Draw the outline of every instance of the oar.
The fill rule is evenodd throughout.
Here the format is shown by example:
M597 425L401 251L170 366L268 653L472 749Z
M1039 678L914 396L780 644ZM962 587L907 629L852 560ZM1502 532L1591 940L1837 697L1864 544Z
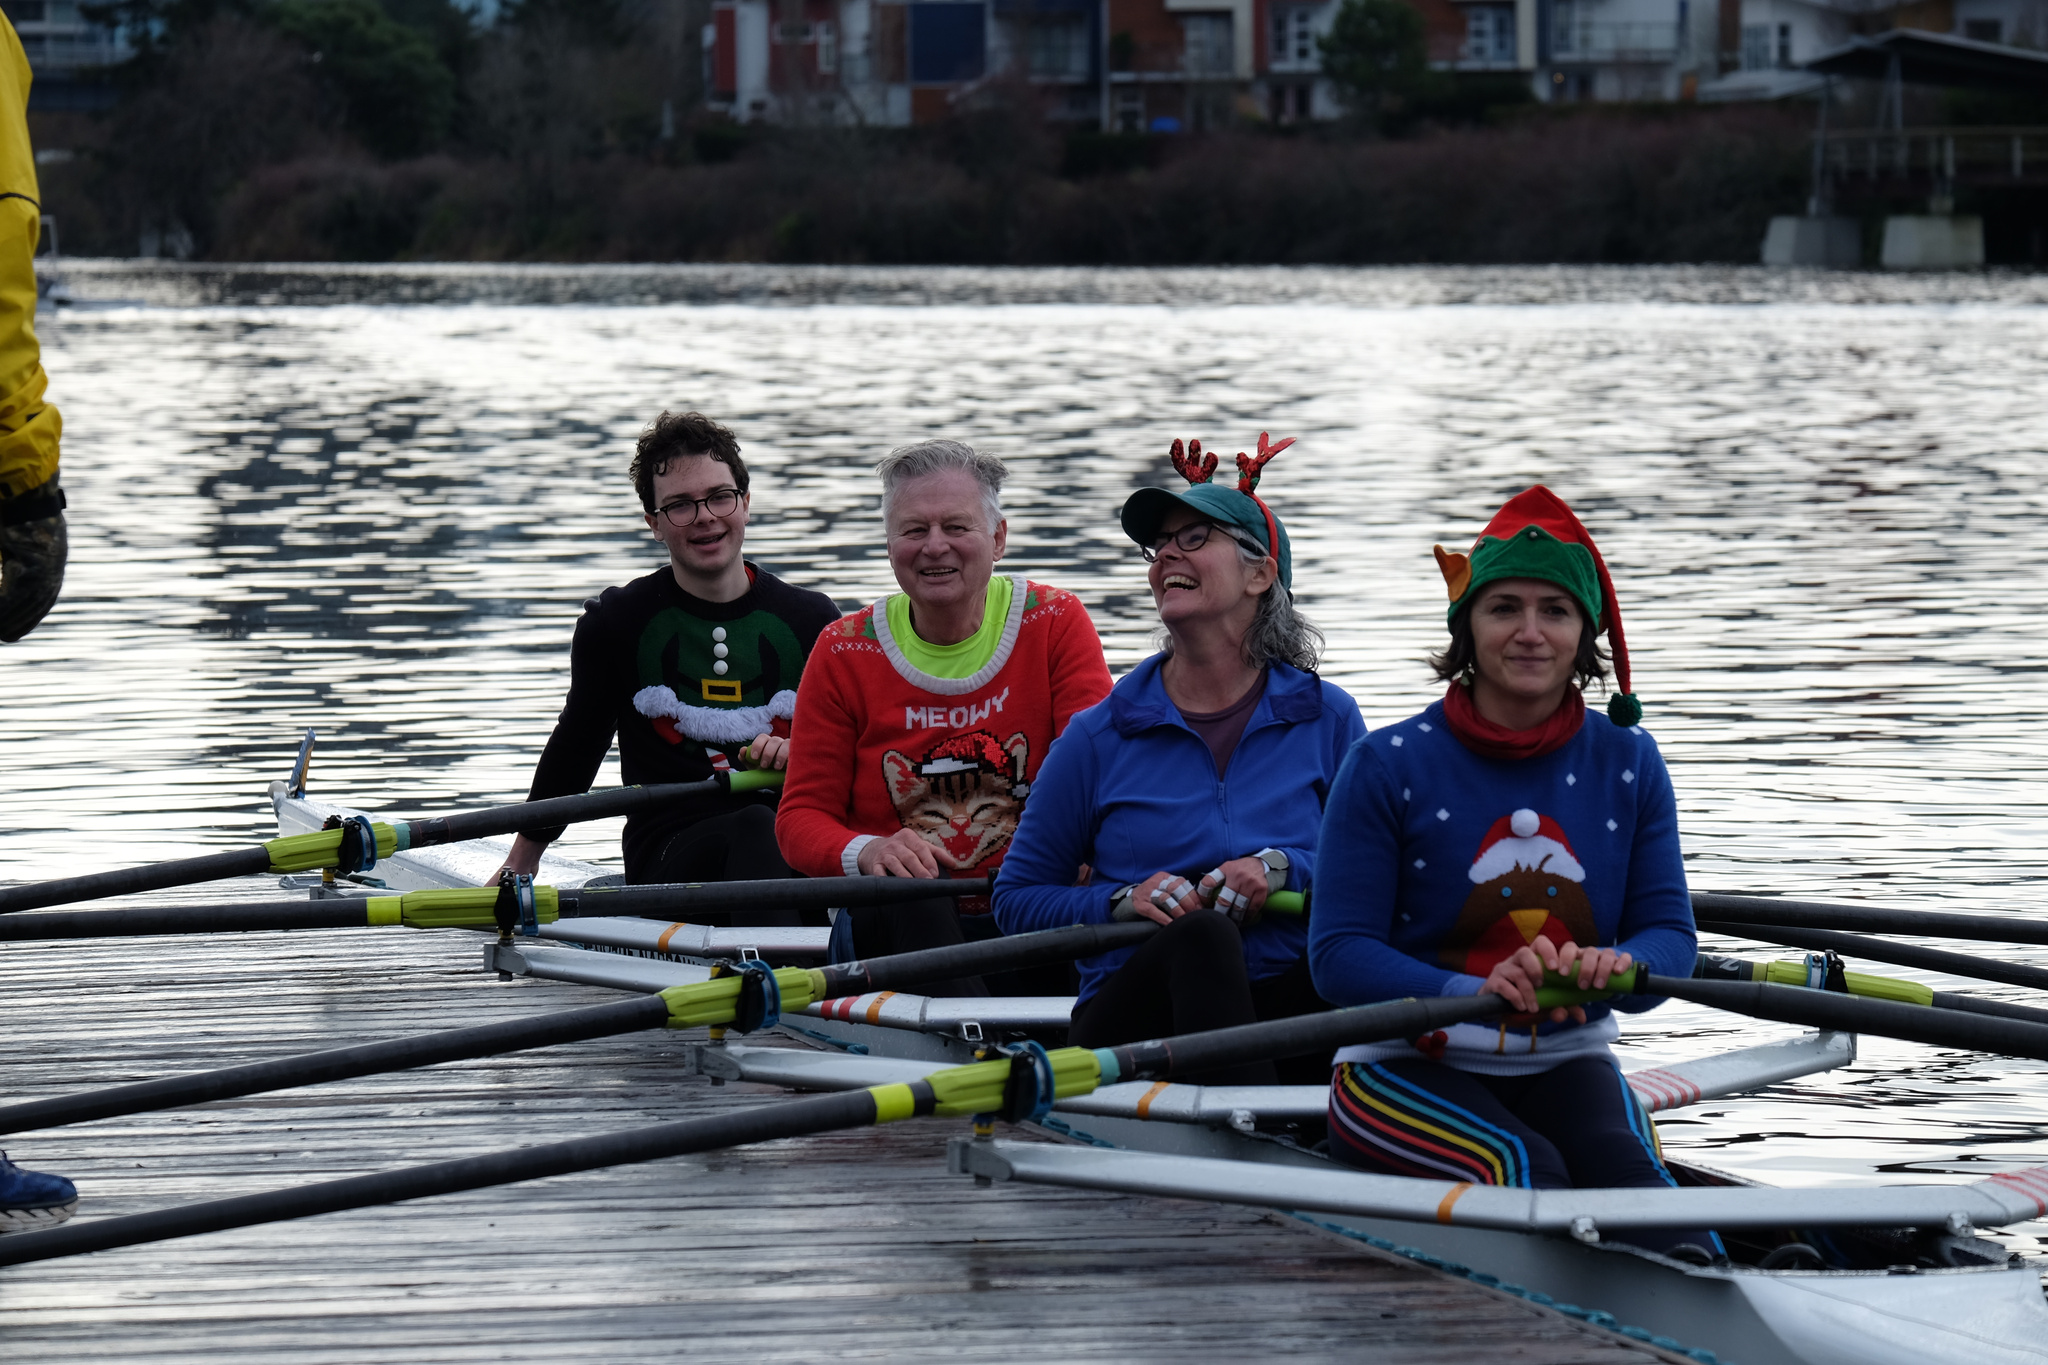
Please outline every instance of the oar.
M1842 953L1900 965L2048 991L2048 969L1888 941L1866 935L1829 930L1788 928L1716 920L1698 922L1702 930L1770 943Z
M609 1036L652 1028L738 1025L743 1033L767 1025L781 1012L799 1014L813 1001L905 988L929 981L1068 960L1135 944L1158 930L1150 921L1069 927L813 968L774 971L772 987L755 972L739 973L605 1005L308 1054L0 1107L0 1134L46 1128Z
M331 867L345 872L366 871L395 852L661 808L693 796L779 787L784 774L761 769L723 773L704 782L620 788L392 824L353 820L338 828L269 840L254 847L102 873L0 888L0 914L88 900L165 889L252 874L301 872Z
M1005 1058L944 1070L916 1082L883 1085L783 1102L720 1115L116 1218L79 1223L0 1241L0 1265L15 1264L772 1140L885 1123L926 1115L1004 1117L1014 1121L1042 1118L1054 1102L1121 1081L1161 1078L1341 1046L1417 1036L1501 1011L1506 1004L1494 995L1407 1000L1104 1049L1063 1048L1049 1053L1033 1044Z
M490 929L499 926L499 887L426 890L385 896L214 903L24 914L0 920L0 942L99 937L389 926ZM680 920L705 911L797 910L880 906L939 897L988 895L990 879L917 879L865 876L568 889L534 886L534 920L537 925L572 917L641 916Z
M1683 979L1651 974L1638 966L1612 976L1609 992L1584 994L1590 1000L1631 993L1681 999L1743 1015L1826 1030L1862 1033L1937 1046L1960 1048L1999 1055L2048 1060L2048 1025L1956 1010L1763 982Z
M1899 910L1881 907L1826 904L1755 897L1697 893L1691 897L1696 918L1700 923L1715 922L1969 939L1999 942L2048 945L2048 922L2014 916L1969 915Z
M2048 1009L2040 1009L1969 995L1936 991L1922 984L1901 979L1843 971L1843 984L1850 995L2048 1024ZM1794 962L1763 962L1701 953L1695 960L1694 979L1756 981L1793 986L1810 986L1808 966ZM1839 935L1857 942L1855 936Z

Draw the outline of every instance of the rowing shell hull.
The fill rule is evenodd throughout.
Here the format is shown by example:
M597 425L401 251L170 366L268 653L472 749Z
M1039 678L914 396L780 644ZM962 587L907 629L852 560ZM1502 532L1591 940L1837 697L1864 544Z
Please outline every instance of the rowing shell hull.
M1746 1267L1695 1267L1620 1245L1589 1245L1558 1236L1342 1214L1297 1215L1401 1256L1517 1287L1555 1302L1604 1311L1623 1325L1713 1353L1726 1365L2038 1365L2048 1358L2048 1302L2044 1302L2039 1267L1988 1266L1892 1274L1882 1271L1767 1271ZM1112 1113L1079 1113L1063 1102L1048 1128L1058 1136L1135 1151L1332 1170L1329 1160L1271 1138L1237 1131L1226 1122L1177 1122ZM806 1020L807 1033L830 1032L841 1045L861 1045L873 1056L965 1061L972 1052L963 1042L857 1023ZM1675 1067L1630 1076L1653 1109L1670 1108L1706 1093L1732 1093ZM1789 1064L1760 1070L1749 1089L1797 1073ZM1244 1202L1241 1190L1181 1191L1182 1195ZM1203 1087L1168 1087L1155 1102L1163 1108L1170 1092ZM1259 1106L1264 1115L1287 1107Z

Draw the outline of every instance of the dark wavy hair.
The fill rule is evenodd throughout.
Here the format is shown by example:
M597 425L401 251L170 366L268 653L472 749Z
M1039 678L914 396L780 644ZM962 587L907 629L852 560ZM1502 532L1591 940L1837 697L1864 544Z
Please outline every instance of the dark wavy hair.
M1475 592L1450 621L1450 643L1443 651L1427 656L1426 661L1440 681L1468 678L1476 663L1476 644L1469 616L1479 596ZM1573 605L1580 613L1582 628L1573 664L1574 683L1582 691L1595 681L1605 684L1609 654L1598 642L1597 626L1581 605L1574 601Z
M686 457L707 456L728 466L735 486L743 494L748 491L749 477L739 454L740 446L730 430L698 412L671 413L664 411L640 436L629 472L642 505L648 514L655 512L653 482L674 460Z

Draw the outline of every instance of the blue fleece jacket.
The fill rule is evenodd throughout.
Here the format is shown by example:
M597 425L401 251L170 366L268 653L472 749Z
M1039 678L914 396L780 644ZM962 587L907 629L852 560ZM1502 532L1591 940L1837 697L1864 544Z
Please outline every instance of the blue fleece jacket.
M1290 857L1290 889L1301 890L1314 882L1314 844L1325 798L1348 749L1365 733L1357 705L1342 689L1282 663L1271 664L1268 683L1222 776L1206 743L1185 723L1159 678L1163 656L1153 656L1119 680L1108 699L1074 716L1045 759L993 890L993 913L1005 934L1108 921L1116 891L1165 869L1196 879L1223 862L1274 846ZM1276 913L1262 916L1243 936L1250 980L1275 976L1302 959L1308 938L1301 917ZM1123 949L1082 960L1080 999L1085 1001L1136 949ZM1074 884L1083 864L1093 869L1086 885Z
M1338 1005L1477 992L1490 966L1539 933L1588 946L1619 946L1656 974L1689 976L1697 943L1682 864L1673 789L1656 744L1641 727L1622 728L1592 710L1574 739L1549 755L1515 762L1480 757L1452 736L1439 701L1417 716L1375 732L1355 745L1339 773L1322 826L1309 958L1318 993ZM1603 1052L1618 1030L1607 1005L1593 1005L1586 1025L1545 1023L1535 1029L1468 1024L1449 1030L1448 1064L1498 1075L1539 1071L1580 1052ZM1343 1050L1339 1061L1418 1055L1400 1042ZM1641 1011L1659 1002L1634 996L1615 1007Z

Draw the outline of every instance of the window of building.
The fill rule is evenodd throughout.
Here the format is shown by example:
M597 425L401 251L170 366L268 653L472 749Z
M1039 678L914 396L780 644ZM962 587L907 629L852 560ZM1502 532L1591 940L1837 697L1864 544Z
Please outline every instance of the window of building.
M1792 32L1790 24L1782 23L1776 26L1776 66L1789 69L1792 65Z
M1996 44L2003 42L2003 29L2002 22L1999 18L1966 20L1963 25L1963 36L1972 40Z
M1555 0L1552 9L1552 50L1555 55L1565 57L1580 55L1583 45L1580 41L1577 7L1573 0Z
M1145 131L1145 98L1142 89L1121 89L1116 92L1114 115L1117 130L1124 133L1139 133Z
M1233 52L1231 14L1223 13L1189 13L1182 17L1184 36L1184 71L1192 76L1229 77L1233 69Z
M1741 66L1744 71L1766 70L1772 66L1772 25L1744 25L1742 29Z
M822 74L832 74L838 69L838 37L835 24L830 21L820 21L814 25L817 70Z
M1516 56L1516 15L1513 5L1481 4L1466 6L1465 11L1467 28L1463 54L1465 60L1494 63L1512 63Z
M1027 68L1031 77L1055 80L1086 80L1090 73L1090 25L1086 14L1072 13L1036 17L1027 24L1025 32L1025 51Z
M1269 36L1269 62L1273 70L1314 70L1319 68L1317 37L1313 25L1313 8L1305 5L1274 6L1271 12L1271 30Z

